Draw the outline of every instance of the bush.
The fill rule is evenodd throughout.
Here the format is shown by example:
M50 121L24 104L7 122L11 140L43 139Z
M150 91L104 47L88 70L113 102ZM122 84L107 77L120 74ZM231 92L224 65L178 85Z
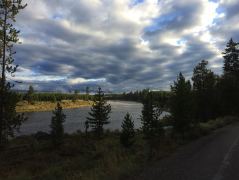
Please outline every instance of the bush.
M201 133L204 135L208 134L209 132L225 126L232 123L233 122L235 122L239 120L239 118L238 117L228 116L224 116L226 117L221 117L214 120L210 120L210 121L204 123L200 123L199 125L201 130Z

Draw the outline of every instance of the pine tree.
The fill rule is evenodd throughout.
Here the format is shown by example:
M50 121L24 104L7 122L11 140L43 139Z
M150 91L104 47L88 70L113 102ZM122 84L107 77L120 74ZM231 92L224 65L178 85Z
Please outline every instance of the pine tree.
M72 101L75 102L76 102L76 101L78 98L78 94L80 93L79 90L74 90L74 94L72 98Z
M152 99L151 93L150 95L149 91L147 97L144 97L143 104L142 114L141 116L142 130L144 135L146 139L150 139L154 134L154 129L155 127L153 126L154 116L154 109Z
M238 76L239 70L239 49L238 47L239 43L233 41L233 39L230 39L230 40L227 44L225 51L221 54L225 55L223 56L224 60L224 65L223 69L224 71L224 75L228 75L237 74Z
M30 85L26 95L26 98L29 104L33 104L34 102L33 97L34 93L34 89L32 85Z
M199 120L201 121L205 121L215 116L216 106L216 102L215 104L216 99L215 97L216 77L213 72L209 69L207 68L208 62L204 60L203 60L194 68L192 80L193 82L193 87L194 113L194 117Z
M55 109L55 111L53 111L53 116L51 120L51 124L50 126L51 130L51 134L52 142L55 146L61 145L63 143L64 129L63 124L65 121L66 116L65 115L63 112L62 108L60 104L61 103L57 103L57 105Z
M225 51L223 52L224 62L224 68L223 66L224 73L222 79L222 83L221 88L222 92L223 102L222 102L224 106L223 108L224 112L226 115L231 114L239 114L239 46L238 48L239 43L235 42L231 39L230 40L227 44Z
M191 86L190 81L186 81L182 73L180 73L177 79L177 81L175 81L173 86L171 86L172 95L171 99L170 108L170 112L172 116L173 120L173 123L174 131L182 134L183 138L186 131L189 130L190 126L192 122L192 116L191 111L192 113L191 90Z
M156 144L159 140L159 137L163 134L163 130L160 121L160 116L162 113L162 109L154 104L152 94L152 92L148 92L143 101L143 106L141 118L142 127L142 131L144 135L144 137L150 147L151 150L153 146L158 145Z
M132 118L130 114L128 112L125 116L121 126L122 127L122 131L120 136L120 140L121 144L125 147L129 147L133 145L134 141L135 132L134 127L134 121L133 123Z
M94 97L94 102L91 109L91 112L89 112L90 117L87 117L90 126L95 133L99 136L101 136L103 133L103 126L110 123L109 120L109 113L111 112L111 108L110 104L107 104L107 102L104 97L104 94L100 87L98 88L98 92Z
M25 119L23 115L18 115L15 110L18 100L15 93L11 92L11 89L13 85L6 81L6 77L8 73L12 77L15 71L16 71L18 66L13 65L14 61L13 55L16 53L13 49L13 45L19 42L18 34L21 32L14 28L13 24L16 20L16 16L17 16L20 10L24 9L27 5L22 5L22 0L2 0L0 3L0 41L1 39L0 48L1 73L0 82L0 140L0 146L6 143L9 135L13 135L15 129L19 129L20 125Z

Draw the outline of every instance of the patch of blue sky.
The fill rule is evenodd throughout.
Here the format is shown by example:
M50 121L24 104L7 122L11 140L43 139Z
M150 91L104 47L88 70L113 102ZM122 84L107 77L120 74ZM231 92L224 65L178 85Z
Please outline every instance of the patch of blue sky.
M209 0L209 2L215 2L216 3L220 1L221 0Z
M219 15L225 13L226 11L224 7L219 6L216 10L217 14ZM221 18L216 18L213 20L213 24L215 24L215 25L220 23L222 20Z
M153 23L149 26L144 29L145 32L154 32L156 31L164 28L168 26L167 25L171 23L177 18L180 13L176 12L173 12L175 13L163 15L157 18L153 19Z
M64 18L63 15L59 14L54 14L52 17L53 20L62 20Z
M144 0L133 0L133 4L135 4L136 5L144 2Z
M225 12L225 8L221 6L219 6L216 10L217 13L220 14Z
M176 44L180 46L183 45L184 45L188 42L187 41L186 39L181 39L177 41Z
M213 23L211 24L216 25L217 25L221 23L222 22L223 22L221 18L217 18L213 19Z
M130 4L130 7L132 7L144 2L144 0L132 0Z

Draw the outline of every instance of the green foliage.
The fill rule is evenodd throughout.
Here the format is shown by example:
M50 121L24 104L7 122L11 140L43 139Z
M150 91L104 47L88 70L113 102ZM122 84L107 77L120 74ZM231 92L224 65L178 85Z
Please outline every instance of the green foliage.
M234 122L238 122L239 121L238 117L230 116L225 116L227 117L222 117L210 120L211 121L200 123L199 125L201 132L202 135L206 135L208 134L214 130L218 129L219 128L224 127L224 126Z
M227 43L225 51L223 52L224 64L223 71L224 69L224 74L225 76L230 75L239 75L239 51L238 47L239 43L233 41L233 39L229 39L231 40Z
M23 5L21 0L16 1L12 0L2 0L0 3L0 42L1 40L0 47L1 71L0 84L0 146L6 143L9 135L13 135L14 129L18 129L22 122L25 118L21 115L16 114L15 106L18 101L17 97L15 93L11 92L12 85L6 80L6 75L12 76L16 71L18 66L15 66L14 59L13 55L16 53L13 48L14 44L18 43L19 39L18 37L19 31L15 28L13 24L16 20L16 17L20 10L24 9L27 5Z
M91 109L91 112L89 112L90 117L87 117L89 124L93 131L99 136L101 136L103 133L103 126L110 123L109 118L109 114L111 111L111 107L109 103L108 105L106 100L105 100L103 91L99 87L98 92L94 97L94 102Z
M51 120L51 126L50 124L51 130L51 136L53 145L57 146L62 144L63 143L64 129L63 124L65 121L66 116L65 115L63 112L62 108L60 104L61 103L57 103L57 107L56 108L54 112L53 110L53 116Z
M213 72L209 69L207 68L208 62L204 60L203 60L194 68L192 80L193 82L193 93L194 113L194 118L198 121L202 120L205 121L214 117L217 106L216 91L216 77Z
M52 95L51 103L52 102L57 102L56 96L54 95Z
M32 136L19 137L10 142L10 146L6 147L6 151L0 153L0 179L8 180L19 179L28 180L43 179L50 180L54 179L75 180L110 180L129 179L135 173L140 171L145 161L144 147L142 138L139 135L134 145L128 152L121 145L119 141L119 133L111 132L99 141L92 138L87 138L82 134L73 134L65 136L64 143L60 148L51 148L50 144L50 140L38 141Z
M144 90L120 94L111 94L106 97L107 99L114 100L121 100L134 101L143 102L147 97L147 95L149 91L149 89L144 89ZM167 106L171 93L172 92L166 91L152 91L151 94L152 92L155 101L160 102L166 106Z
M235 42L231 39L227 44L225 51L223 52L224 62L224 68L223 66L224 73L222 77L220 87L221 89L223 110L224 114L228 115L229 114L233 115L234 114L239 114L239 49L238 47L239 43Z
M207 91L209 89L213 89L215 85L215 76L213 72L209 69L207 68L208 62L208 61L203 60L194 68L192 80L193 82L193 90L198 91Z
M134 123L130 114L128 112L125 116L121 126L122 127L122 131L120 137L120 141L123 146L128 148L128 147L132 146L134 142L135 132L134 127Z
M173 94L171 98L170 112L172 116L173 120L173 123L174 131L180 133L184 136L184 132L188 130L190 127L191 122L192 124L192 113L191 115L192 109L192 103L191 99L192 97L191 86L190 81L186 81L182 73L180 73L177 79L177 81L175 81L173 86L171 86L171 90Z
M27 96L25 98L28 102L29 104L33 104L34 102L33 96L34 94L34 90L33 86L30 85L28 90L25 96Z
M74 94L72 98L73 103L74 102L78 99L78 94L81 92L78 90L74 90Z
M59 93L34 93L32 96L32 100L35 101L49 101L53 102L65 100L72 100L76 99L85 100L92 100L93 98L93 96L88 95L88 96L84 94L75 94ZM27 100L25 95L24 97L23 95L23 100Z
M141 118L142 128L142 132L147 144L149 152L148 154L148 158L150 159L152 158L153 150L153 149L157 149L158 145L159 147L160 139L164 133L161 122L159 121L161 120L160 116L162 113L162 109L158 106L157 106L153 100L152 93L150 92L148 92L148 94L146 98L145 98L143 102L143 106Z
M16 93L9 90L4 93L5 97L8 101L9 102L4 105L4 110L5 110L4 114L4 118L2 122L3 131L2 132L4 139L2 139L6 142L8 138L7 138L8 136L13 137L14 137L14 133L19 130L22 123L28 119L25 116L24 118L24 114L20 114L16 113L16 105L18 101L19 103L19 97Z

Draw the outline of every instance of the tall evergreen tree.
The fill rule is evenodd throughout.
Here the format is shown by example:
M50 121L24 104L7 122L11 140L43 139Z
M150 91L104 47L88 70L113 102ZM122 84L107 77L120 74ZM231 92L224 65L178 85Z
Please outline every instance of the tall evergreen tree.
M191 92L191 86L190 81L186 81L181 72L177 78L177 81L175 81L173 86L171 86L172 95L171 99L170 108L170 112L173 118L173 123L174 131L182 134L183 138L185 133L189 128L192 121L192 113L191 115L192 110L192 106L191 97L192 99Z
M87 117L89 124L93 131L99 136L101 136L103 133L103 126L110 123L109 118L109 113L111 112L111 108L110 104L107 104L107 102L104 97L104 94L100 87L98 88L98 92L94 97L94 102L91 109L91 112L89 112L90 117Z
M128 112L125 116L121 126L122 127L122 131L120 137L121 144L125 147L129 147L133 145L134 141L135 132L134 127L134 123L130 114Z
M214 117L215 116L216 106L215 90L216 82L216 77L213 72L209 69L207 68L208 62L204 60L203 60L194 68L192 80L193 82L193 87L194 113L194 117L199 120L204 121Z
M231 39L230 40L227 44L225 51L223 52L224 62L224 68L223 66L224 73L222 79L221 88L222 90L223 102L225 114L239 114L239 46L238 48L239 43L235 42Z
M161 108L160 108L154 104L152 93L153 92L148 92L148 93L144 99L143 102L143 106L142 113L141 117L142 129L144 136L144 137L151 149L154 147L152 146L156 146L159 141L159 137L163 134L163 130L160 121L160 116L162 113L162 112Z
M26 98L28 102L28 103L32 104L34 100L33 101L34 89L32 85L30 85L28 90L26 94Z
M53 116L51 120L51 124L50 126L51 130L51 134L52 142L55 146L57 146L63 143L64 129L63 124L65 121L66 116L65 115L63 112L62 108L60 104L61 103L57 103L57 105L55 109L55 111L53 111Z
M27 5L23 5L21 0L1 0L0 5L0 59L1 63L0 92L0 145L2 145L7 141L9 134L13 134L15 129L20 127L21 124L24 119L23 115L18 115L15 109L17 101L15 93L11 92L11 88L13 85L6 81L6 77L8 73L12 77L18 66L13 65L14 60L13 56L16 52L12 49L14 44L18 43L19 39L18 37L19 31L14 28L13 24L16 20L16 16L17 16L20 10L24 9Z
M232 75L237 74L238 76L239 70L239 49L238 47L239 43L233 41L232 37L227 44L226 47L225 51L221 54L223 54L224 61L224 65L223 69L224 71L224 75Z
M72 98L72 101L75 102L78 98L78 94L80 93L79 90L74 90L74 94Z

